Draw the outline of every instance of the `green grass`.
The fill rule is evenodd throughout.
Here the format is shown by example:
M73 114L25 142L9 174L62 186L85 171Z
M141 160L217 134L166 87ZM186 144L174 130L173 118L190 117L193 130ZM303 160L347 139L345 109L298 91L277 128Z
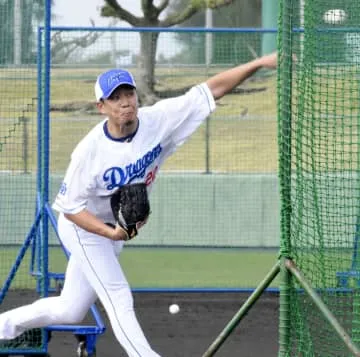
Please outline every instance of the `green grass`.
M256 287L275 263L277 258L277 251L271 250L225 249L201 249L179 248L129 248L124 249L120 256L121 263L130 284L134 288L142 288L146 287L157 288L169 288L174 287L183 288L188 287L233 288ZM19 288L33 288L35 283L33 278L29 276L29 252L21 265L12 287ZM15 259L18 250L12 248L2 248L0 255L2 270L0 274L0 281L4 281ZM65 271L66 259L60 248L51 248L49 263L50 271L60 273ZM278 286L277 279L270 286Z
M255 288L264 278L277 261L278 255L278 249L243 249L239 248L227 249L193 248L125 247L120 256L120 262L132 288ZM296 258L301 264L300 268L312 286L325 287L337 287L336 272L347 271L351 265L352 253L351 249L338 250L330 249L323 252L316 250L302 250L296 251ZM35 279L29 275L29 267L30 251L28 251L17 272L11 288L35 289ZM0 251L1 270L0 275L0 281L4 282L15 260L19 249L2 247ZM67 260L61 249L57 247L51 247L49 255L49 272L64 273L66 268ZM277 276L269 287L279 287L279 276Z
M229 287L237 288L246 287L255 287L263 279L265 275L276 262L276 251L252 251L236 249L232 250L185 249L142 249L127 249L122 253L121 260L125 271L132 286L141 287L147 286L160 287Z
M262 88L262 91L245 94L230 94L219 100L217 110L212 114L208 133L204 124L179 151L166 162L164 170L189 171L204 171L206 167L206 135L209 135L209 160L211 172L277 172L277 157L276 90L276 77L272 75L247 82L240 87L244 89ZM101 69L53 69L51 81L51 148L51 171L63 173L68 164L71 152L77 143L102 117L96 114L94 99L94 79ZM28 129L28 159L27 163L29 170L36 170L37 131L36 126L36 107L27 107L37 95L36 88L36 71L24 71L16 76L12 71L2 70L0 74L0 88L3 104L0 108L0 117L4 119L0 132L0 170L21 170L23 166L23 126L18 119L24 115L30 118ZM190 86L206 80L207 76L218 72L224 68L212 69L212 73L189 68L180 70L158 69L156 76L160 79L156 89L163 91ZM89 106L95 109L89 112L81 109Z

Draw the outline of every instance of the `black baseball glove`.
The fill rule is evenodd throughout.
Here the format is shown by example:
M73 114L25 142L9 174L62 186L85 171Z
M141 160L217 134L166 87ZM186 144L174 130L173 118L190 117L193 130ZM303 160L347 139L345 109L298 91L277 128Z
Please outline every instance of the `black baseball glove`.
M137 234L137 226L145 221L148 217L150 213L150 205L147 192L146 183L136 183L134 184L129 184L121 186L110 198L110 203L113 215L116 221L124 230L128 236L128 240L134 238Z

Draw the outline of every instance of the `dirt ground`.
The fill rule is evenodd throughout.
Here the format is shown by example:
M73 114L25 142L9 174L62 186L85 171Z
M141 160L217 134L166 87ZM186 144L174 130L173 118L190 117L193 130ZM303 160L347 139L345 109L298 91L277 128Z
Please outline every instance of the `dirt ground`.
M215 339L236 313L249 295L248 293L192 293L134 293L135 308L141 325L149 341L155 350L163 357L201 357ZM214 356L221 357L264 357L276 357L278 346L278 319L279 307L277 294L264 293L220 348ZM96 343L97 357L127 357L112 333L111 327L103 310L99 305L104 321L107 327L105 333L99 336ZM76 356L77 341L71 332L53 332L48 351L52 357L69 357ZM0 306L1 311L7 310L10 305L19 305L20 296L13 297L7 305L6 298ZM180 313L173 315L169 314L168 307L173 303L177 303L180 307ZM28 301L28 295L22 292L22 298Z

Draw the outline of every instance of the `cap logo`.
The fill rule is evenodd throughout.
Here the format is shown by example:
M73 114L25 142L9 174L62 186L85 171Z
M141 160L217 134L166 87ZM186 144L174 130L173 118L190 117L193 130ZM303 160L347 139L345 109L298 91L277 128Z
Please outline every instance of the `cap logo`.
M98 100L107 99L116 88L120 85L129 85L136 88L135 80L134 80L132 75L129 71L114 69L116 70L111 70L104 73L99 76L95 84L95 95Z
M128 79L123 77L126 77L121 73L113 75L109 78L108 79L108 83L107 83L110 88L113 84L115 84L119 82L121 82L122 78L124 78L125 80L129 80Z

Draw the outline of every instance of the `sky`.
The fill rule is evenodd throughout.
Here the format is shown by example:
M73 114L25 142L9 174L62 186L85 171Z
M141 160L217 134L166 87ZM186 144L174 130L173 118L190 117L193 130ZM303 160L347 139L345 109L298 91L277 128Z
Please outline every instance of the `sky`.
M53 21L53 25L64 26L90 26L90 17L94 20L96 26L105 26L109 24L110 20L111 19L103 18L99 15L101 5L105 4L104 0L55 0L53 5L52 12L56 17ZM140 6L140 0L120 0L123 7L136 15L141 15Z

